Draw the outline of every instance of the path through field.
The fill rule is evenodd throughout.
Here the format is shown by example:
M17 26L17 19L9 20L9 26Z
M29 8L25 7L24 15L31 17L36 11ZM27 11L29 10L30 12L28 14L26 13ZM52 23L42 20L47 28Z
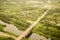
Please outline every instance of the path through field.
M28 27L30 28L25 29L27 30L23 32L16 40L21 40L29 34L32 29L33 28L34 28L39 21L47 14L50 9L48 9L48 10L44 12L42 16L41 16L30 26Z

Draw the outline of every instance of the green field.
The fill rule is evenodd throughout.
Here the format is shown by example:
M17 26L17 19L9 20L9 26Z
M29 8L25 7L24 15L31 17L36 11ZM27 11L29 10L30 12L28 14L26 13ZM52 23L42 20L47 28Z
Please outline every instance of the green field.
M53 10L54 9L50 10L46 16L40 21L32 31L32 32L36 33L40 35L42 35L46 37L51 38L54 40L60 40L60 34L59 36L60 32L60 25L58 24L60 24L59 20L60 22L59 16L60 18L60 11L57 11L60 9L55 9Z
M36 27L31 30L32 33L36 33L40 35L42 35L48 38L51 38L53 40L60 40L60 0L30 0L32 1L24 0L0 0L0 20L1 20L6 23L15 25L18 29L18 30L25 31L32 23L26 21L30 21L35 22L39 16L40 17L48 8L49 10L49 7L52 7L48 12L46 16L35 26ZM17 36L18 35L12 34L3 30L5 26L6 27L7 26L0 23L0 31L6 33L10 34L11 35ZM0 37L0 40L14 40L14 39L7 37ZM29 40L29 38L24 38L26 39L22 39L25 40Z

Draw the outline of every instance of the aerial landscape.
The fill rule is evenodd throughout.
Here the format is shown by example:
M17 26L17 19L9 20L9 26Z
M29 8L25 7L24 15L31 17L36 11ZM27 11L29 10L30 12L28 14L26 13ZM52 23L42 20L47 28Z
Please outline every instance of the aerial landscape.
M60 0L0 0L0 40L60 40Z

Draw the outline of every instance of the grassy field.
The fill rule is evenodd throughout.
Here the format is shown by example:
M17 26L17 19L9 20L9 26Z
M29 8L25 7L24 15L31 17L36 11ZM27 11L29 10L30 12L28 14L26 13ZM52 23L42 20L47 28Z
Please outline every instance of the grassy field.
M40 21L32 31L32 32L42 35L46 37L51 38L54 40L60 40L60 34L59 36L60 32L60 17L59 19L60 15L60 11L57 11L60 9L54 9L50 10L46 16Z
M8 37L0 36L0 40L16 40L10 37Z
M36 33L44 36L49 38L52 38L53 40L60 40L60 0L58 0L56 1L56 0L53 0L51 1L52 0L48 1L48 0L32 0L32 1L28 1L28 0L25 1L24 0L0 0L0 20L2 20L4 22L9 24L12 24L15 25L19 30L23 30L23 31L27 29L31 25L31 23L27 22L27 19L29 21L35 22L39 16L41 16L49 7L52 7L52 9L48 13L40 22L39 22L34 29L32 30L32 33ZM2 24L0 24L0 31L3 31L4 26L5 27L5 25ZM1 40L6 40L7 39L7 40L11 40L7 38L5 39L5 37L4 37L1 39L1 37L0 38ZM24 40L28 40L28 38L25 38ZM7 33L9 34L8 32ZM35 2L35 3L34 3ZM53 6L53 7L52 6ZM12 39L13 40L13 39Z

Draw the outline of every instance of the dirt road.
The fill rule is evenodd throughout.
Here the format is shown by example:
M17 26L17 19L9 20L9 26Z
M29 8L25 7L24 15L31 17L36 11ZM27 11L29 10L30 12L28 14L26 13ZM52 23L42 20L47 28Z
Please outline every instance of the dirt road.
M20 35L16 40L21 40L29 34L30 30L32 30L32 28L34 28L39 21L45 16L50 9L48 9L48 10L44 12L42 16L41 16L30 26L28 27L30 28L28 28L21 34Z

